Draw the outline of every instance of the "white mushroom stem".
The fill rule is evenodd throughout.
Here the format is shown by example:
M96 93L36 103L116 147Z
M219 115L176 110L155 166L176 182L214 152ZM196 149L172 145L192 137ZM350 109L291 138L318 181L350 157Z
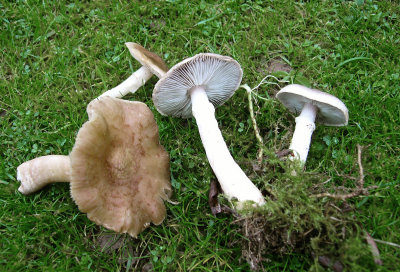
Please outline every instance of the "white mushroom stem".
M295 119L296 123L295 129L289 149L293 150L295 156L290 158L293 160L299 160L303 166L307 159L308 154L312 136L313 132L315 129L315 120L318 108L311 103L306 103L303 108L300 115Z
M134 93L150 79L153 74L147 67L143 66L140 68L124 81L122 83L115 87L107 91L98 97L108 96L116 98L120 98L128 94L129 92Z
M260 205L265 203L264 199L260 191L245 174L232 157L223 138L214 114L215 110L214 106L209 102L207 94L202 86L198 86L191 89L190 91L192 106L192 113L196 120L203 145L205 149L208 160L219 182L224 193L229 199L235 197L241 202L250 200Z
M69 182L70 178L70 160L68 156L60 155L50 155L39 157L34 159L23 163L17 169L17 179L22 183L18 190L24 194L29 194L34 192L42 188L50 183L57 182Z

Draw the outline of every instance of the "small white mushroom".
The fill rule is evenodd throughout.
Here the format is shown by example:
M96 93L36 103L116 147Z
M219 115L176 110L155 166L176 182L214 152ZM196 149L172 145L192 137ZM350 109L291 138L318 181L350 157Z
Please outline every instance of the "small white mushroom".
M122 83L115 87L102 94L100 97L107 96L116 98L120 98L128 94L129 92L134 93L150 79L153 74L160 78L168 71L168 68L164 61L157 55L149 51L140 45L136 43L130 42L125 43L132 56L144 66L140 68L124 81Z
M301 114L295 119L296 123L295 129L289 149L293 150L295 156L290 158L293 160L299 160L303 166L307 159L308 154L311 141L312 134L315 129L315 121L328 126L343 126L347 125L349 116L347 108L343 102L334 96L321 91L296 84L291 84L279 91L276 96L279 101L292 112Z
M264 204L264 199L260 191L250 180L232 157L223 138L214 115L216 107L222 104L231 97L239 86L242 78L242 71L239 63L229 57L208 53L203 53L187 59L177 64L168 71L166 75L161 78L156 85L153 94L153 101L158 111L162 114L187 118L193 115L196 120L203 145L205 149L208 160L218 180L225 195L229 198L236 198L241 202L248 201L253 201L258 204Z

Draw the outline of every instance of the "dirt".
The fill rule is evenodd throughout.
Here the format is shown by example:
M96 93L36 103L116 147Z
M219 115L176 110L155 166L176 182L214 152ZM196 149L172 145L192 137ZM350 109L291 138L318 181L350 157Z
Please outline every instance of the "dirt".
M119 256L118 261L121 264L128 270L137 271L153 271L153 267L151 262L149 262L149 259L141 258L140 257L147 254L147 248L146 252L138 251L141 247L136 247L137 241L133 238L126 234L100 233L95 239L95 243L96 247L100 248L104 252L110 254L114 254ZM126 267L130 258L131 260L130 268Z
M166 25L166 21L161 19L159 20L155 20L150 23L150 27L153 29L157 30L161 29Z
M324 267L336 272L340 272L350 265L368 264L372 260L367 245L362 237L363 231L355 216L356 212L352 204L345 201L357 194L347 193L343 194L334 186L336 193L328 193L325 180L329 180L327 174L311 173L304 173L299 169L298 174L294 176L290 173L293 169L293 164L281 160L290 153L285 150L277 155L271 152L267 160L253 168L253 173L249 173L255 183L260 182L264 185L263 195L266 196L266 208L256 209L239 214L233 211L230 212L234 218L233 222L238 228L244 238L240 242L242 246L242 256L250 266L253 271L263 270L263 263L267 262L266 256L271 255L281 256L292 253L302 254L316 260L320 267ZM217 184L213 184L209 196L209 203L213 214L228 212L218 197L219 190ZM359 187L362 188L364 176L361 163L361 148L359 147L358 159L360 171L358 181ZM375 254L379 260L379 253ZM369 255L363 260L365 254ZM313 266L318 265L314 262Z
M283 71L289 73L292 69L292 67L286 63L280 58L276 58L268 60L266 57L262 57L260 61L260 66L255 70L260 73L264 74L271 73L279 71Z

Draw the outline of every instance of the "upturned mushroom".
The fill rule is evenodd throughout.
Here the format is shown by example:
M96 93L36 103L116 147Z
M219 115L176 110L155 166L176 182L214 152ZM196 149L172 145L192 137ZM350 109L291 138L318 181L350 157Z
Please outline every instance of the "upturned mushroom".
M169 166L169 155L159 143L158 129L152 112L144 103L127 101L106 97L92 101L87 108L89 119L78 132L75 144L69 156L53 155L41 157L23 163L17 169L17 179L22 182L18 190L24 194L33 193L51 182L70 182L71 194L81 212L87 213L88 218L96 223L116 232L127 233L134 237L152 223L159 224L165 219L166 210L162 200L168 200L171 193Z
M348 110L344 103L333 95L314 89L309 88L298 84L292 84L285 87L277 93L276 98L290 111L300 115L295 119L296 123L295 129L289 149L293 151L294 155L291 159L294 160L299 160L303 166L306 162L311 141L312 134L315 129L315 121L328 126L343 126L347 125L349 116L348 114Z
M168 71L168 68L164 61L157 55L154 53L149 51L140 45L136 43L130 42L125 43L125 44L134 58L142 64L142 67L140 68L124 81L122 83L100 95L100 97L107 96L118 98L120 98L128 94L129 92L134 93L150 79L153 74L160 78Z
M196 120L198 127L200 136L210 164L225 194L229 199L236 198L241 202L248 201L253 201L258 204L264 204L264 199L261 193L246 175L232 157L223 138L214 115L216 107L221 105L232 96L239 86L242 78L242 71L239 63L230 57L209 53L203 53L187 59L177 64L173 67L157 82L153 94L153 101L160 114L186 118L193 116Z

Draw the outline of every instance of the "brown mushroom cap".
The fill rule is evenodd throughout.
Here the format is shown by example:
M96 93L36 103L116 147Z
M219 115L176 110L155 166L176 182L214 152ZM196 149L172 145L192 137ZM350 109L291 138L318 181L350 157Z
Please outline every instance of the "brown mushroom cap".
M132 56L144 66L148 68L155 75L160 78L168 71L168 67L164 61L159 56L154 53L150 51L149 51L140 45L136 43L130 42L125 43L125 44L129 50Z
M89 119L78 132L76 143L70 155L71 165L71 194L81 211L87 214L88 218L100 225L117 232L128 233L134 237L148 226L150 222L160 224L165 217L166 211L163 201L169 198L171 191L169 167L169 155L160 144L158 130L154 117L151 111L144 103L127 101L109 97L105 97L100 99L92 101L87 108Z

